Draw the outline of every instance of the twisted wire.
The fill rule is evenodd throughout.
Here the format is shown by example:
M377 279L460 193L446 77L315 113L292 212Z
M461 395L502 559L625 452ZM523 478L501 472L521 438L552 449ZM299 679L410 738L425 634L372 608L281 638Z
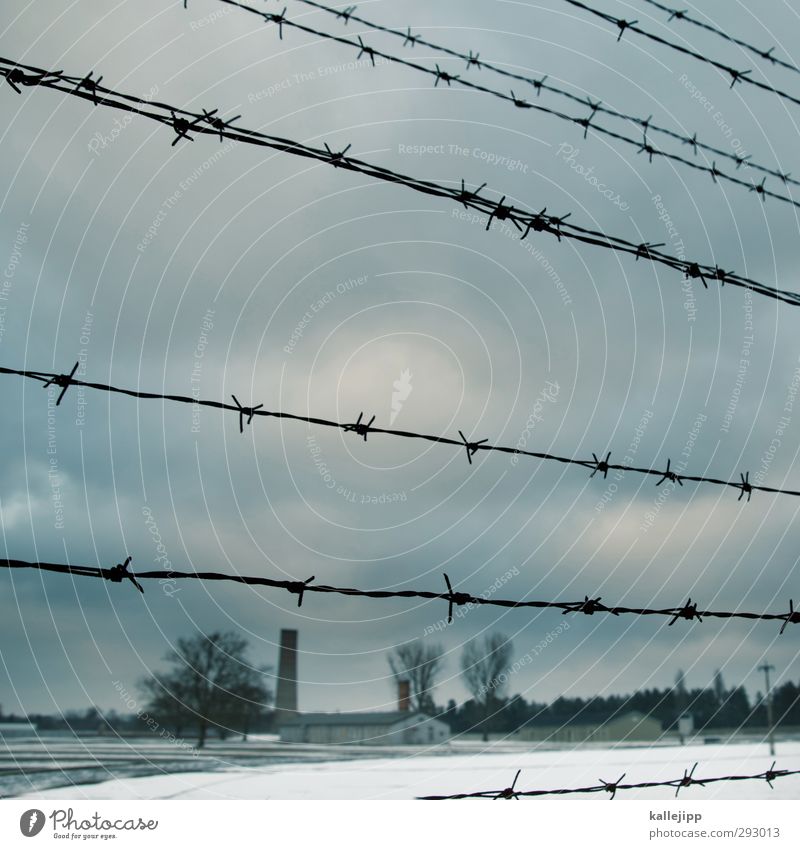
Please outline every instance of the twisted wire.
M774 46L767 50L763 50L746 41L733 36L712 24L692 17L686 9L676 9L654 0L643 0L641 1L669 14L668 21L681 20L713 33L727 41L738 46L775 65L800 74L800 69L794 64L781 59L773 55Z
M645 134L652 132L663 135L690 147L695 154L700 150L734 162L737 170L742 166L779 180L785 185L800 186L800 179L795 179L787 172L762 165L745 156L706 143L699 139L696 134L689 136L654 123L651 115L647 118L628 114L606 105L577 95L548 81L549 75L537 78L514 71L480 58L478 53L460 51L439 44L419 35L412 35L410 26L406 32L382 25L350 11L343 12L316 0L295 0L301 3L345 20L358 22L372 29L403 39L404 44L421 45L445 55L465 61L467 71L472 68L483 69L501 76L531 85L539 95L544 90L596 111L596 113L609 115L640 127ZM693 166L693 161L666 152L656 148L652 154ZM578 124L578 119L557 113L549 113ZM609 135L605 128L592 124L591 129ZM713 165L710 169L702 169L715 176L719 174ZM622 141L632 141L625 137L611 136ZM722 179L729 179L727 175Z
M664 253L649 243L637 243L568 222L569 214L558 216L547 214L546 206L539 212L526 211L505 203L505 195L497 202L480 194L482 188L468 191L462 179L460 189L407 175L346 155L347 150L334 152L327 145L321 149L292 140L230 125L234 119L223 120L216 109L199 113L117 92L93 82L88 85L86 76L72 76L44 70L0 57L0 75L16 85L48 88L90 102L95 106L111 107L148 118L171 128L175 134L172 143L193 139L192 134L208 135L263 147L317 161L386 182L404 186L422 194L444 198L487 215L486 230L490 229L493 221L509 221L526 239L530 232L551 234L560 241L564 238L648 260L682 272L685 278L700 280L707 289L708 280L750 290L757 294L795 306L800 305L800 293L775 287L721 268Z
M668 617L670 626L679 620L702 622L706 619L735 619L782 622L781 635L787 624L800 624L800 612L794 610L792 599L788 613L755 613L738 610L732 611L697 610L697 603L688 602L678 607L662 608L637 608L618 605L608 607L598 598L585 597L583 601L510 600L473 595L462 591L454 591L448 575L443 575L447 591L438 592L426 590L366 590L315 583L315 575L304 580L280 579L205 571L192 571L164 570L133 572L130 568L132 559L129 555L124 562L111 568L28 561L13 559L0 559L0 567L12 570L25 569L101 579L116 583L130 581L140 593L145 594L140 581L158 580L161 584L181 580L211 582L227 582L282 590L298 597L298 607L302 606L306 594L336 595L369 599L415 599L447 602L447 623L452 623L454 608L487 606L511 609L555 609L566 615L573 613L591 616L599 612L615 616L626 615Z
M744 775L728 775L705 778L695 778L693 774L698 764L696 762L691 770L685 770L682 778L660 781L649 781L633 783L622 783L626 773L614 782L609 782L599 779L599 784L582 787L523 791L516 789L516 782L519 777L519 771L510 787L500 790L492 790L446 795L433 795L418 797L418 799L435 801L484 798L493 799L515 799L540 796L608 793L613 801L618 791L668 787L676 789L676 797L681 789L693 786L705 786L722 782L766 781L772 789L772 781L789 776L800 775L800 770L776 770L774 761L771 768L761 773Z
M589 109L589 116L575 116L519 97L512 92L504 92L441 70L438 66L430 68L413 61L393 55L367 45L359 37L353 40L292 20L283 12L279 15L264 12L239 0L217 0L226 5L231 6L284 26L350 47L358 51L359 58L366 54L374 66L376 57L426 74L435 79L435 85L444 82L449 88L452 84L493 96L520 109L536 111L583 128L585 138L590 130L635 148L637 153L645 153L649 162L655 157L660 157L710 175L714 182L721 180L746 189L764 200L769 197L800 209L800 202L787 195L767 188L764 181L755 183L720 170L715 162L710 166L655 146L648 140L647 131L658 129L647 119L634 118L604 107L588 98L584 99L554 87L532 81L537 87L557 92ZM641 126L644 132L640 140L592 122L598 113L605 113L631 121ZM696 154L698 148L706 148L697 140L659 127L658 131L693 146ZM738 167L749 162L748 158L707 147L720 155L734 160ZM790 182L800 184L789 176L772 169L758 168L763 172L779 178L786 184ZM484 63L472 55L471 62L484 68ZM298 0L320 8L327 8L310 0ZM349 14L347 19L362 20ZM340 17L343 13L329 10Z
M610 462L610 451L602 461L595 453L592 460L557 455L549 453L492 444L487 439L468 440L460 430L458 438L373 426L375 416L368 422L363 421L363 411L355 422L340 422L319 417L265 409L262 404L252 407L242 407L233 395L234 404L221 401L200 399L193 396L166 394L121 388L110 385L86 381L74 377L75 366L70 374L59 374L10 368L0 366L0 374L14 375L40 382L46 387L53 385L62 388L55 405L59 406L68 388L72 385L144 400L162 400L234 412L238 416L239 430L243 432L243 420L246 415L248 425L258 416L293 421L341 430L345 433L352 432L366 441L369 434L378 434L398 438L420 440L464 449L470 465L475 454L480 451L501 453L577 466L591 471L590 478L601 473L605 479L609 471L619 470L658 478L657 487L666 481L683 486L684 481L703 483L732 488L739 492L738 500L750 501L754 491L800 497L800 491L765 486L749 482L749 472L741 473L739 482L699 475L679 473L670 468L669 458L665 470L646 467L638 467Z
M731 79L730 88L737 83L744 83L772 93L787 101L800 106L800 98L774 86L749 76L751 70L738 70L732 67L692 49L676 43L648 31L638 26L638 22L619 19L613 15L597 9L579 0L563 0L568 4L581 9L614 25L619 31L618 42L625 31L634 32L646 38L711 66L727 74Z

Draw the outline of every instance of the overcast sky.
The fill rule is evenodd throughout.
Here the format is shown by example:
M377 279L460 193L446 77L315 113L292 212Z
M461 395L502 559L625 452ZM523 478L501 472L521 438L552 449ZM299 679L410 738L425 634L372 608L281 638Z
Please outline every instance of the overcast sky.
M799 488L800 407L785 413L797 367L799 310L730 287L683 290L678 272L542 234L522 245L505 229L462 220L453 204L300 158L204 137L172 146L170 129L51 91L3 86L1 213L4 318L0 365L62 372L80 357L88 380L223 399L346 421L363 412L389 427L396 381L395 427L492 441L585 458L608 451L646 466L684 459L688 472L728 479L748 470L769 485ZM369 438L260 418L240 436L236 415L185 406L70 390L48 426L48 393L35 383L3 376L0 516L6 557L111 566L130 554L137 569L157 568L156 532L173 569L212 569L367 588L443 589L445 570L459 589L510 598L573 599L600 595L607 604L674 606L691 597L703 608L784 611L800 591L795 530L800 500L756 493L748 504L732 490L707 485L655 488L655 478L590 479L583 469L480 453L470 467L463 450L373 435ZM273 26L213 0L128 0L58 4L4 0L0 54L77 75L93 70L115 89L198 110L216 108L248 127L339 150L409 174L453 185L488 183L484 194L630 239L668 243L665 250L798 291L796 209L631 149L565 122L395 66L354 67L354 50ZM280 628L299 629L301 709L383 709L395 703L385 656L392 647L430 632L446 614L446 604L308 596L300 610L286 593L218 584L183 586L175 594L36 572L0 573L0 701L6 710L55 712L92 703L123 710L112 681L135 686L179 637L214 628L244 631L255 664L275 663ZM359 13L551 82L783 171L797 171L797 108L751 86L735 85L713 68L627 32L618 44L611 27L561 1L423 2L360 2ZM465 641L498 629L512 638L518 667L509 689L536 700L668 686L682 667L689 686L705 686L720 667L728 684L762 685L757 666L768 657L779 682L799 678L798 631L764 623L588 617L564 619L559 613L478 609L427 638L443 642L448 665L436 701L466 698L457 662ZM706 0L683 6L781 56L792 56L800 21L786 1L760 5ZM666 16L640 1L597 0L600 7L800 93L800 79L687 24L664 24ZM289 17L507 90L508 80L432 53L287 0ZM581 108L545 92L539 102L580 116ZM603 125L639 137L638 129L606 116ZM691 148L654 136L666 148L691 157ZM519 82L516 95L532 99L536 90ZM560 629L544 652L534 647Z

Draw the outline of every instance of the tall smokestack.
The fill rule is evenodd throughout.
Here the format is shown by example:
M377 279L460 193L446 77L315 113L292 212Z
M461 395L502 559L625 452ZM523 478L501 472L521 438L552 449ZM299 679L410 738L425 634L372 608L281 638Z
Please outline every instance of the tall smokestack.
M411 707L410 692L410 682L407 680L398 680L398 710L401 712L409 712Z
M297 714L297 654L298 634L296 630L282 629L280 635L280 645L278 671L278 678L275 707L275 718L278 725L282 719L287 719Z

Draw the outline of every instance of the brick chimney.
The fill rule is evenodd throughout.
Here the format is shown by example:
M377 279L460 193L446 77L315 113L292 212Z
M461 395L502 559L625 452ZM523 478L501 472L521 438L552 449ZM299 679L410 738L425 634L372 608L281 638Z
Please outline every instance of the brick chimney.
M291 718L298 713L297 694L297 654L298 634L296 630L283 629L280 635L280 643L277 690L275 704L275 716L276 726L279 726L282 720Z
M403 679L398 681L398 710L401 712L409 712L411 708L410 689L410 681Z

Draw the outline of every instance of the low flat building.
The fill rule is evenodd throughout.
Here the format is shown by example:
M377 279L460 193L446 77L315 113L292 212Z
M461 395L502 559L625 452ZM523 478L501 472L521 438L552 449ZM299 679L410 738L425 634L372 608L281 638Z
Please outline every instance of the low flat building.
M654 742L664 736L660 722L652 717L635 711L632 711L602 723L593 724L576 722L550 726L529 726L517 732L517 739L535 742L579 743L622 742Z
M450 728L446 723L421 713L396 711L392 712L315 713L301 714L283 721L279 728L281 742L316 744L409 745L429 745L443 742L450 738Z
M28 721L2 721L0 724L0 739L11 737L27 736L36 734L36 727Z

